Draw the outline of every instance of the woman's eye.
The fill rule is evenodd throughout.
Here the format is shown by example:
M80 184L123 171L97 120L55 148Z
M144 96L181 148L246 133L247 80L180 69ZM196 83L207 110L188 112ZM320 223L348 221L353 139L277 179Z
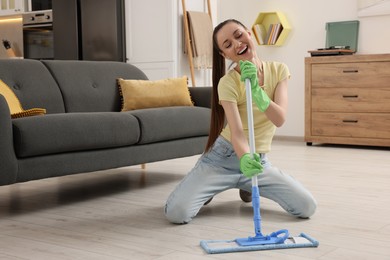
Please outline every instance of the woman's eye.
M236 31L234 35L235 38L240 38L241 37L243 33L240 31Z
M224 47L225 48L229 48L231 45L231 43L226 43Z

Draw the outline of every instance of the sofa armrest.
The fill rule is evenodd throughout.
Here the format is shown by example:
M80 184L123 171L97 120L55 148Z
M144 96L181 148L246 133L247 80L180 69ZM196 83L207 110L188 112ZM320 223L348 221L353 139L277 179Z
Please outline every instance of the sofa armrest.
M9 107L4 97L0 93L0 133L1 131L0 138L0 185L4 185L11 184L16 182L18 165L17 167L17 159L15 155L13 144L12 119L11 120Z
M212 91L212 87L189 87L190 94L195 106L205 107L207 108L211 108L211 101Z

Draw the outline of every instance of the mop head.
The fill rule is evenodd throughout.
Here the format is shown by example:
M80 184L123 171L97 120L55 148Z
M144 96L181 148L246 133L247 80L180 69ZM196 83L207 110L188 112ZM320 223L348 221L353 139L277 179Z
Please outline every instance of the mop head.
M285 249L295 248L310 247L318 247L319 242L311 237L303 233L302 232L299 236L287 238L283 243L256 245L242 246L237 243L236 240L202 240L200 243L201 247L209 254L226 253L233 252L256 251L262 250Z

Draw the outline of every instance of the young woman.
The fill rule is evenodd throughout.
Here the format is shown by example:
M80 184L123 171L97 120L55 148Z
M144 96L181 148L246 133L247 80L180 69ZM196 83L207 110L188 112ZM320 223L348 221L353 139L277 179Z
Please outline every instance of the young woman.
M202 206L217 194L228 189L235 188L251 192L251 177L257 174L260 195L276 202L291 215L302 218L307 218L314 214L316 207L316 202L312 195L297 180L271 165L266 155L270 151L271 143L276 127L282 126L285 121L288 101L287 92L287 81L290 76L287 66L282 63L261 61L257 55L250 31L239 21L232 19L220 23L214 30L213 37L213 85L212 112L209 139L204 153L193 168L170 195L166 203L165 212L167 219L173 223L182 224L187 223L195 217ZM252 159L249 154L245 85L243 80L250 78L252 89L256 156ZM234 68L225 73L225 59L232 60Z

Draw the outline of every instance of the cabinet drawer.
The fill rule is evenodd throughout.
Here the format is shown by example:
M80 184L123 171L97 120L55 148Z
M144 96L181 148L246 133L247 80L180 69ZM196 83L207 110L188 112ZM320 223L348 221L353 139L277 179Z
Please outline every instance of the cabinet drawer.
M319 87L375 87L379 86L386 87L390 87L390 62L353 62L349 63L312 64L312 88Z
M390 88L384 88L379 88L318 88L312 89L312 110L316 111L360 112L390 112Z
M326 136L347 137L370 138L381 138L390 139L390 114L371 113L336 113L316 112L312 112L312 121L311 130L313 136Z

